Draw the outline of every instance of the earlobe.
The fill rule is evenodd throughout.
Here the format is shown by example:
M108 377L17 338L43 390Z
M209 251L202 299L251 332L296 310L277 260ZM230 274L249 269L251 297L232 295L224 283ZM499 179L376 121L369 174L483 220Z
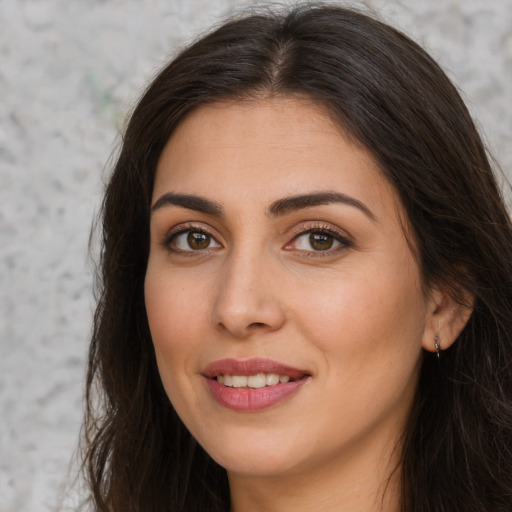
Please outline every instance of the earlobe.
M474 300L472 296L465 293L461 300L457 300L450 294L436 289L432 291L429 303L429 311L422 341L422 345L424 349L430 352L437 352L438 356L441 351L450 347L456 340L466 325L472 313L473 309Z

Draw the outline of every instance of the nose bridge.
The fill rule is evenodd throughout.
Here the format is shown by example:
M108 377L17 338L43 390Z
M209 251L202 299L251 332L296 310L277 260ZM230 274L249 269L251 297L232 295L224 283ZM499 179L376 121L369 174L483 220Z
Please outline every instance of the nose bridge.
M214 321L219 327L228 331L237 338L244 338L256 331L273 331L281 327L284 321L284 311L274 288L276 275L274 262L263 246L256 247L247 245L233 250L231 254L227 256L222 270L219 275L214 307Z

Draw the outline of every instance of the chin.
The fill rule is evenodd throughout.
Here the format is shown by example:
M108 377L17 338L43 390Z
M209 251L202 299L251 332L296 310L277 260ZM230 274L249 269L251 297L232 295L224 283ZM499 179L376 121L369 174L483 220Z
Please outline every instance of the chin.
M304 456L304 447L294 440L294 435L273 435L271 430L267 429L258 431L254 436L245 432L223 434L216 439L226 439L223 443L209 442L208 446L203 443L203 447L215 461L230 473L259 477L279 475L291 472L301 464L301 460Z
M215 459L218 464L225 468L228 473L233 474L255 477L270 477L292 473L296 467L293 458L284 454L279 454L272 456L267 454L255 453L251 450L240 453L221 454Z

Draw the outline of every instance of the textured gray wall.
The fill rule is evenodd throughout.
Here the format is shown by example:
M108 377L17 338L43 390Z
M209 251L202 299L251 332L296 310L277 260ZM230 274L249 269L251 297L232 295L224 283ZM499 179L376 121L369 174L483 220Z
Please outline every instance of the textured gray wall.
M178 45L234 9L250 2L233 0L0 0L0 512L37 512L56 508L79 432L84 366L92 312L91 273L87 259L87 245L92 216L100 200L103 170L127 111L149 78ZM372 0L367 3L430 50L461 88L491 147L506 173L512 172L512 0Z

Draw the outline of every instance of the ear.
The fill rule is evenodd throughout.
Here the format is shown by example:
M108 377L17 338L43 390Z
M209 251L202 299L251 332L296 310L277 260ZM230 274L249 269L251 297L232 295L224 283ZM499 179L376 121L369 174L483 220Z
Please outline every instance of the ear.
M452 295L445 291L435 288L430 293L425 329L422 341L422 347L426 350L432 352L436 352L435 342L436 337L441 351L452 345L461 333L468 321L473 311L474 298L469 294L463 294L460 300L455 300Z

